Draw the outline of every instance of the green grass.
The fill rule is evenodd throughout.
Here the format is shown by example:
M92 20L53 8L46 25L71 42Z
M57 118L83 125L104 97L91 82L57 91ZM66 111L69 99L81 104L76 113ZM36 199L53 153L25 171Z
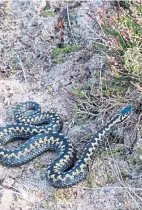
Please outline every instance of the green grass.
M59 47L55 48L52 52L52 55L56 56L54 55L59 55L63 53L70 53L78 50L78 47L75 45L68 45L68 44L62 48L57 48Z
M54 12L49 10L43 10L43 14L47 17L49 17L54 15Z
M103 28L107 38L108 38L108 42L109 54L106 50L106 53L110 56L116 57L115 63L119 63L118 67L113 65L112 65L119 73L120 75L120 63L121 65L122 71L130 77L132 77L136 80L141 82L142 80L142 26L142 21L140 21L140 17L142 16L142 5L138 5L134 3L132 4L128 2L126 2L129 7L128 6L126 10L122 9L118 17L118 15L112 15L111 20L109 19L105 19L104 23L102 24L102 28ZM110 53L112 50L112 54Z

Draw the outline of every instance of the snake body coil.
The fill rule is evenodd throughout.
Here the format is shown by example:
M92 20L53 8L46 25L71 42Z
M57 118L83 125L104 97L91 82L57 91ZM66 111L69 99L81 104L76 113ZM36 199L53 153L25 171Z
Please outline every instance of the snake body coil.
M59 133L62 128L62 120L57 114L49 112L41 112L40 106L35 102L28 102L22 103L16 106L16 108L14 112L14 116L16 123L9 125L0 128L0 162L6 165L13 166L18 166L23 164L31 160L43 152L47 150L56 150L58 156L55 160L47 169L46 178L53 186L58 187L67 187L75 184L79 182L87 176L88 170L88 165L94 153L104 140L104 137L118 124L124 121L131 113L133 109L131 105L126 107L122 110L95 134L89 141L82 154L81 158L75 163L75 150L73 144L66 137ZM16 139L25 139L27 140L23 145L18 148L13 150L9 150L4 147L4 145L11 141ZM30 109L32 112L29 113Z

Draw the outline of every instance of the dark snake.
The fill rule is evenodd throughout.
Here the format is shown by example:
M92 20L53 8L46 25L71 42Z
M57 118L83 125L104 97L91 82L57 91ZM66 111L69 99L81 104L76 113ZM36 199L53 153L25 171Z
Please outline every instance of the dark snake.
M94 154L102 144L105 140L106 135L110 133L114 127L121 123L131 115L133 109L132 105L127 106L119 112L109 121L100 129L91 138L87 144L79 160L76 161L75 149L71 141L60 132L62 128L63 124L61 119L56 113L48 112L41 112L41 109L38 103L30 101L23 103L16 106L14 113L14 118L16 123L7 125L3 127L0 127L0 162L5 165L12 166L18 166L24 164L28 162L39 155L45 151L50 150L55 150L58 156L47 168L46 177L50 184L56 187L66 187L71 186L76 184L82 180L87 176L89 162L92 158ZM16 139L24 139L26 140L22 145L15 149L11 150L4 147L7 143L12 141Z

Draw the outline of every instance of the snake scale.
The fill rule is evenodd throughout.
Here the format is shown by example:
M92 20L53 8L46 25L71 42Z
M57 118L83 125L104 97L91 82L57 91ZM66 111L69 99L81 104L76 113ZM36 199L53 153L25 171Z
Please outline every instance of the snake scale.
M66 137L60 133L63 125L61 118L55 113L47 112L42 112L39 104L35 102L29 101L17 105L14 111L14 118L17 123L9 124L4 127L0 127L0 162L5 165L12 166L18 166L23 164L31 160L40 154L47 150L55 150L58 156L48 167L46 173L46 177L49 182L55 187L67 187L76 184L82 180L87 176L88 170L88 164L98 147L105 141L105 137L114 127L129 117L133 109L132 105L127 106L119 112L94 135L91 138L87 144L82 154L80 159L76 161L75 154L75 150L73 145L71 141ZM4 145L16 139L18 140L24 139L26 140L22 145L15 149L6 149Z

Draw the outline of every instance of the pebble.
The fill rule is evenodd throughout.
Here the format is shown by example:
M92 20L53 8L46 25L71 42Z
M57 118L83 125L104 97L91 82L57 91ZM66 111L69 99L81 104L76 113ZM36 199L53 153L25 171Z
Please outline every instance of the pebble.
M2 187L11 188L15 181L14 179L10 177L6 177L3 182L2 184L4 186Z

